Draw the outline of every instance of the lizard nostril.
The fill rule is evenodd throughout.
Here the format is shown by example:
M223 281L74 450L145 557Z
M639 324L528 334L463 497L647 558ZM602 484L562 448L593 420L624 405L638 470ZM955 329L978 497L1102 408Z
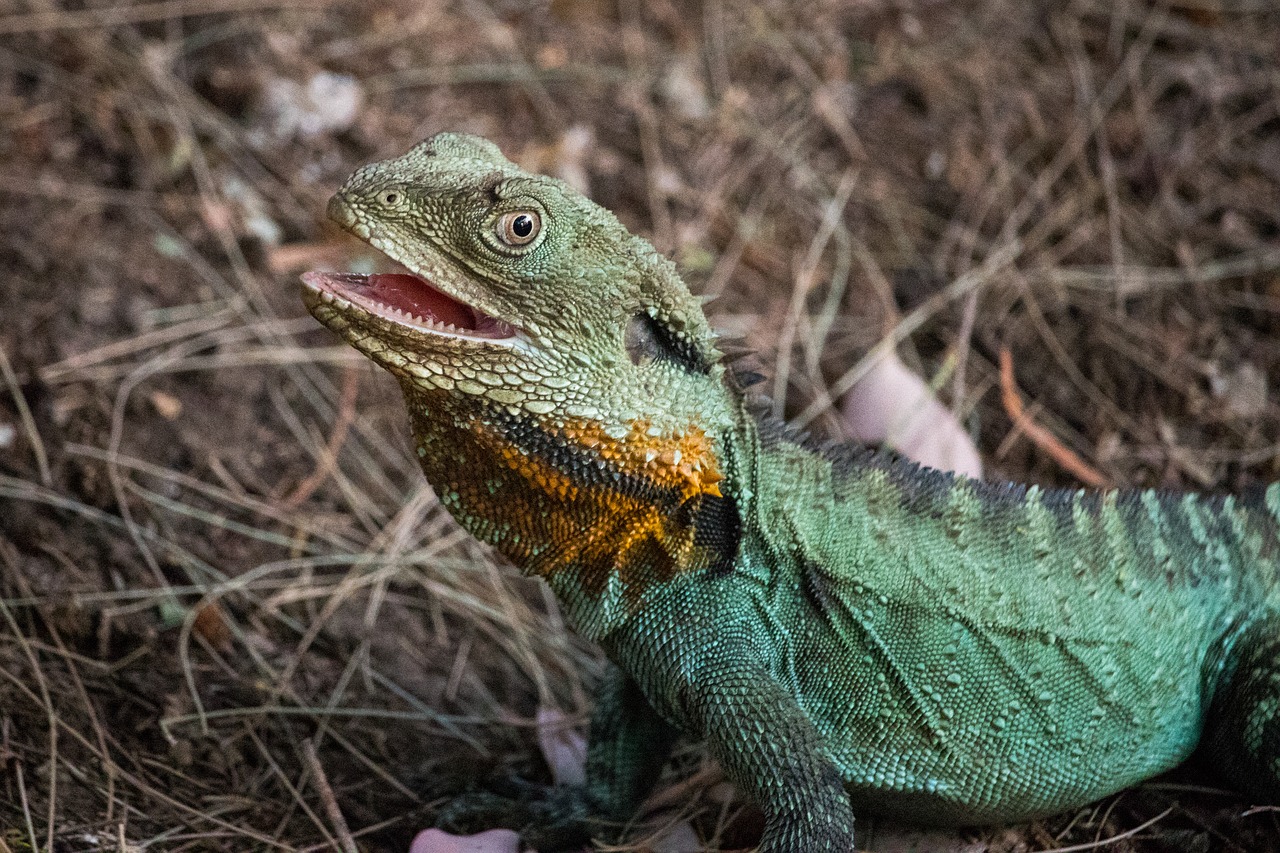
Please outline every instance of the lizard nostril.
M357 221L353 210L342 193L338 192L329 200L327 208L327 216L332 220L345 227L352 227Z

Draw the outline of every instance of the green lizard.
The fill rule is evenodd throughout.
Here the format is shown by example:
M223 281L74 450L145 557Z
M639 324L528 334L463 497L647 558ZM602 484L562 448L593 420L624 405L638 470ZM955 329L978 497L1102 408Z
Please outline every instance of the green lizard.
M604 819L625 821L654 782L678 731L704 740L729 777L759 804L767 818L760 851L849 851L856 811L936 824L1007 822L1074 808L1169 768L1200 747L1260 799L1280 795L1280 484L1228 498L1138 491L1072 491L976 482L851 447L822 448L757 414L701 309L668 261L604 210L558 180L523 172L486 139L441 133L398 158L360 168L330 202L329 216L410 271L383 275L307 273L303 296L315 317L401 381L423 472L461 526L552 587L577 631L599 644L617 667L600 691L591 725L587 785L508 800L482 794L452 809L452 824L501 819L548 846L582 839Z

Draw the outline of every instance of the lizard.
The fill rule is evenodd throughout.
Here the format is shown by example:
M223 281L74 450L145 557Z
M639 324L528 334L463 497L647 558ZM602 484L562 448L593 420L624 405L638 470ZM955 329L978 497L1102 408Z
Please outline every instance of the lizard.
M357 169L328 204L330 219L397 262L403 272L365 275L311 271L303 276L303 299L314 317L400 381L421 468L444 506L471 535L551 586L574 630L600 646L613 665L598 691L590 725L586 784L508 797L479 792L448 811L447 826L499 820L545 848L583 841L605 821L625 822L655 782L678 734L703 740L728 777L764 812L760 853L853 850L855 813L880 814L919 824L968 825L1020 821L1076 808L1177 765L1198 748L1254 798L1280 800L1280 483L1229 496L1147 490L1073 490L967 479L859 446L820 443L766 416L674 264L605 210L560 180L522 171L485 138L442 132L401 156Z

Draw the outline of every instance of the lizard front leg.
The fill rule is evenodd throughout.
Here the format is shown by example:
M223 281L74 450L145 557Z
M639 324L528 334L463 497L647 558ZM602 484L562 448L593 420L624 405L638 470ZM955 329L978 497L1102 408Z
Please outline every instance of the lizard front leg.
M844 784L815 727L794 699L759 660L740 648L724 647L719 654L705 649L690 663L687 657L656 678L639 677L658 691L650 697L658 707L667 707L691 731L702 736L730 779L759 805L765 815L765 827L758 853L851 853L854 848L854 816Z
M758 853L850 853L854 848L854 818L849 799L835 765L827 755L816 730L790 695L764 673L744 670L722 674L703 696L703 724L709 747L730 778L759 804L767 820Z
M517 783L523 794L513 798L483 791L459 797L440 814L437 824L449 830L474 831L499 826L518 830L525 841L543 853L583 845L591 836L610 835L608 824L619 826L629 820L656 782L678 732L655 712L633 679L612 665L597 692L590 729L584 786L545 786Z

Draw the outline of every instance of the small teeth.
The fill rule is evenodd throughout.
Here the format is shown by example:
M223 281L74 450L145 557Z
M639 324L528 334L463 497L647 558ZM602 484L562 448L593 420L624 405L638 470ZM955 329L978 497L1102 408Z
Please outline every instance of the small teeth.
M380 302L380 313L387 317L402 320L431 329L451 333L460 334L464 331L450 323L446 323L407 311L401 308L388 305Z
M488 340L498 343L515 336L515 331L510 325L492 318L485 318L478 329L461 328L452 323L421 315L397 306L371 298L358 292L346 291L340 292L327 288L315 288L316 295L326 304L344 304L358 306L368 313L386 320L415 326L426 331L473 340ZM501 334L485 334L494 330Z

